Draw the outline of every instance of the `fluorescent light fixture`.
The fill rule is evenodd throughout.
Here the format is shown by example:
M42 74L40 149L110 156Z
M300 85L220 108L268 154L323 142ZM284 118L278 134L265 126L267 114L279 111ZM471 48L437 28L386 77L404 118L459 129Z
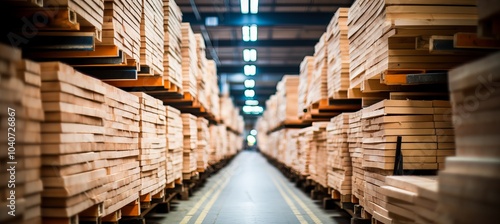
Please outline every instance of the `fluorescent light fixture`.
M251 88L255 87L255 81L251 79L246 80L244 82L244 86L247 88Z
M248 26L243 26L242 29L242 35L243 41L247 42L250 41L250 27Z
M205 25L208 26L218 26L218 17L206 17L205 20Z
M255 95L255 91L251 89L246 89L244 93L246 97L254 97Z
M250 0L250 13L255 14L259 13L258 12L258 8L259 2L258 0Z
M256 73L256 66L254 65L245 65L244 68L244 74L247 76L254 76Z
M257 41L257 25L253 24L255 25L251 25L250 28L250 41Z
M256 49L244 49L243 52L243 57L244 61L248 62L251 61L256 61L257 59L257 53Z
M247 141L249 146L253 146L256 142L256 140L255 136L251 135L248 135L247 137Z
M241 13L244 14L248 14L249 12L249 0L240 0L241 9Z
M246 100L245 103L245 105L250 106L257 106L259 104L258 100Z
M250 134L254 136L257 135L257 131L254 129L250 131Z
M259 106L243 106L243 108L242 108L244 113L249 114L261 114L263 111L263 107Z

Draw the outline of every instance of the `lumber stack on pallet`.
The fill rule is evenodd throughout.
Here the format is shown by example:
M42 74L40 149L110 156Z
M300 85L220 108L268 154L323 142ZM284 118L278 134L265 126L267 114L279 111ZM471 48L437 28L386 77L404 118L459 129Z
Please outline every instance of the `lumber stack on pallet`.
M164 75L164 79L167 83L168 80L168 85L172 85L172 84L178 88L179 92L182 92L182 86L183 78L182 80L181 51L181 38L182 34L181 29L182 17L182 13L180 9L177 5L174 0L163 0L164 22L164 54L163 59Z
M209 144L210 139L209 124L208 120L202 117L198 117L197 120L197 134L198 132L197 141L197 171L200 172L204 172L208 167L208 158L210 145Z
M448 51L443 51L436 55L430 51L431 47L430 41L433 36L452 36L458 32L474 32L477 21L476 1L470 0L458 2L440 1L425 1L359 0L354 2L349 11L348 15L350 55L350 88L358 88L364 80L380 78L388 73L405 74L412 73L423 73L434 70L447 70L474 58L474 54L466 53L458 53L452 50ZM425 44L421 46L416 45L416 40L424 40Z
M392 221L392 223L407 223L430 224L438 223L439 213L437 212L438 198L438 184L436 176L388 176L385 180L386 185L381 187L381 194L385 197L387 202L384 206L388 212L381 214L377 212L374 212L373 217L378 220L385 223L391 223L391 221L384 218L385 217L389 217Z
M140 30L141 38L140 63L142 68L147 68L144 75L156 75L163 76L164 67L163 66L164 53L165 49L164 30L164 19L163 0L142 0L142 16Z
M183 131L183 167L182 171L183 175L183 179L191 179L191 174L197 170L197 136L198 138L197 129L198 131L197 124L197 119L195 115L183 113L181 115L182 119Z
M166 109L162 101L154 98L142 92L136 92L131 94L133 94L139 98L140 106L140 120L139 153L139 159L141 171L141 184L140 195L154 195L160 193L165 188L166 180L167 136L166 137L167 127Z
M339 8L331 20L327 28L327 34L326 38L327 46L327 74L328 98L347 98L347 91L349 87L349 62L350 64L349 51L348 28L347 24L348 8Z
M498 213L499 201L499 180L500 158L498 137L500 133L498 127L500 123L498 115L500 111L498 102L499 96L498 86L500 53L498 52L489 56L468 64L458 67L450 72L448 76L452 103L456 145L456 157L450 157L446 159L446 168L439 173L439 211L442 216L441 223L486 223L496 219Z
M208 105L207 107L209 112L213 115L216 121L218 121L221 119L220 114L221 114L220 109L219 89L218 82L217 73L217 69L215 61L211 60L208 60L207 65L207 74L204 75L207 76L207 83L206 81L207 86L206 90Z
M55 219L68 219L99 203L104 202L110 190L112 189L110 185L106 185L110 180L107 169L108 161L102 156L106 151L104 122L106 117L105 95L107 94L102 82L74 71L72 67L57 62L41 63L42 86L41 84L43 107L45 114L45 121L42 125L42 177L44 188L42 195L42 216L45 222L49 222Z
M104 0L104 16L102 42L98 45L111 45L116 46L125 53L128 59L133 59L138 64L140 60L141 42L141 32L142 0L133 0L129 1L119 0Z
M452 113L451 102L447 100L446 101L440 100L433 101L434 115L434 126L436 131L437 145L437 162L439 171L445 169L445 160L447 157L454 156L456 152L455 139L454 129L452 119Z
M312 179L317 183L326 188L328 183L327 158L328 158L327 141L327 134L326 129L329 123L330 122L313 122L312 126L313 128L313 134L311 143L310 156L309 171Z
M310 172L310 162L311 148L311 144L313 140L313 133L314 129L312 126L305 128L303 128L299 133L297 149L298 166L297 171L303 176L309 176Z
M281 138L280 139L280 152L283 156L282 157L282 163L286 165L287 167L292 168L297 161L297 139L296 137L300 129L296 129L288 128L281 130L285 133L283 133Z
M332 118L326 129L327 133L327 160L328 186L336 190L342 195L352 195L352 183L353 169L351 157L349 150L348 137L350 113L343 113L333 118Z
M298 92L298 116L301 117L304 115L304 111L307 107L307 101L310 87L315 67L315 58L312 56L306 56L303 60L300 65L299 83Z
M105 186L109 186L104 203L104 209L103 216L111 214L138 199L141 188L141 174L139 158L140 121L140 107L139 97L106 84L102 84L105 89L105 94L104 98L105 106L105 118L104 122L105 134L105 150L100 153L100 158L108 162L107 171L108 181Z
M280 117L283 115L278 115L278 95L275 94L270 96L268 100L267 99L265 103L266 105L266 111L263 112L263 116L267 121L268 124L271 129L278 127L280 125L280 121L279 119L275 119L273 118Z
M323 99L327 99L328 95L327 76L327 51L326 34L323 34L318 42L315 46L314 59L314 70L308 90L306 103L306 107L318 102Z
M363 149L362 145L363 139L362 125L361 121L362 117L362 110L349 114L349 124L348 137L349 153L352 160L353 175L352 178L352 195L356 198L358 202L361 206L365 206L365 201L364 194L365 196L364 175L365 171L362 165L363 161ZM356 200L352 201L355 202Z
M195 36L189 23L182 23L181 27L182 35L181 43L182 73L182 86L184 94L189 94L193 97L197 98L197 87L198 65L198 61L196 48L197 46L197 42Z
M294 121L298 120L297 111L297 100L298 94L299 76L293 75L285 75L279 83L278 81L276 94L277 98L277 115L278 115L277 119L280 123L287 121Z
M222 129L226 129L227 128L223 125L210 125L209 128L209 136L210 134L209 142L209 146L208 163L211 165L215 164L223 159L223 144Z
M202 35L197 33L196 35L195 33L196 45L197 67L197 98L201 106L208 109L207 97L207 93L208 83L207 83L209 76L207 73L208 60L207 62L205 50L206 50L204 39Z
M0 222L18 224L41 223L41 194L43 189L41 175L41 123L44 119L40 90L41 82L39 64L26 60L21 60L21 51L7 46L0 44L0 61L2 65L0 88L0 104L2 108L0 115L0 132L3 137L0 141L2 145L2 155L0 155L0 162L5 165L5 169L0 175L3 183L0 187L2 194L0 201L3 205L0 209L1 215ZM13 176L15 181L11 181Z
M183 123L180 111L170 106L166 106L167 127L166 131L167 145L167 166L166 170L167 180L167 184L170 184L177 180L182 181L183 157Z
M244 124L243 117L238 113L240 112L239 108L236 108L232 100L229 96L225 95L220 97L220 118L222 119L222 123L225 125L230 129L239 133L242 133L244 128Z
M45 6L51 8L66 7L72 12L76 13L77 16L76 21L78 23L81 30L95 30L97 39L100 39L102 35L104 15L104 1L100 0L92 0L88 1L80 0L64 0L60 1L54 1L46 2Z

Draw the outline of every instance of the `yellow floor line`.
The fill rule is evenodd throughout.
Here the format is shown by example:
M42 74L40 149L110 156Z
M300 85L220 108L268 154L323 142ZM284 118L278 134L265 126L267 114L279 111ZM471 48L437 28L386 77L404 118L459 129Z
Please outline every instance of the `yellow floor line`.
M291 209L293 213L296 217L299 220L300 224L306 224L308 223L304 218L300 212L297 208L293 203L292 201L279 185L274 179L274 177L271 177L272 180L279 192L286 202Z
M195 224L200 224L203 222L211 208L214 204L220 195L223 190L227 185L230 182L229 179L228 177L224 183L214 195L211 199L206 205L198 217L195 222Z

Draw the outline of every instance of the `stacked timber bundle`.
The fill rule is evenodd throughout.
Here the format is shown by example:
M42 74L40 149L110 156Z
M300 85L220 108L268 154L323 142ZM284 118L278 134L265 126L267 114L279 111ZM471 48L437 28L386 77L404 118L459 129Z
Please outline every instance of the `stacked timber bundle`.
M278 97L277 95L273 95L265 102L266 106L266 110L263 115L267 120L268 124L269 125L272 130L280 125L280 123L279 119L274 119L277 117L281 117L281 115L278 115Z
M206 92L207 90L206 96L207 94L208 111L214 116L217 121L220 120L220 107L219 90L217 76L217 70L215 61L211 60L208 60L207 65L207 74L205 74L207 77L207 85Z
M362 144L363 140L362 123L361 125L362 110L349 114L349 121L348 140L349 154L352 160L352 165L353 171L351 187L352 187L353 202L357 201L361 206L365 206L364 191L365 193L364 180L364 175L365 171L362 166L363 160L363 149Z
M268 151L267 143L268 141L268 137L267 133L269 129L269 127L267 121L264 116L262 116L258 118L256 124L255 129L257 132L256 138L257 140L257 145L260 151L264 153ZM264 112L265 113L267 110Z
M498 115L500 111L498 102L500 90L498 91L500 53L498 52L479 60L459 67L450 72L448 77L452 104L456 146L456 157L447 157L445 169L439 173L439 211L442 216L441 223L487 223L496 219L500 205L500 197L498 193L500 176L498 170L500 170L500 146L498 138L500 134L499 126L500 120Z
M393 174L395 169L402 170L435 170L438 168L437 163L437 139L435 133L433 116L434 112L432 101L398 100L385 100L363 109L362 121L363 129L363 160L362 164L365 169L365 198L366 202L365 209L372 215L375 211L379 214L387 214L387 209L382 206L386 203L385 199L379 194L380 188L383 184L385 176ZM401 158L397 157L398 136L400 139L400 146ZM391 219L388 217L382 217L385 219Z
M304 111L307 107L306 103L308 98L309 91L314 71L315 66L314 63L315 60L313 56L306 56L300 65L299 83L298 90L298 116L301 117L304 115Z
M289 129L284 129L283 128L284 132L280 140L281 140L280 145L281 150L280 150L283 155L283 161L282 161L288 168L292 168L297 159L297 139L296 137L300 129L295 129L287 128Z
M277 96L277 116L278 114L277 120L281 123L287 121L294 121L298 120L297 111L297 102L298 92L299 76L285 75L279 83L278 81L276 94Z
M183 175L183 179L190 179L194 173L197 169L197 136L198 138L197 129L198 131L197 124L197 117L191 114L186 114L181 114L183 127L183 167L182 171Z
M350 88L357 88L364 80L375 79L393 72L417 72L424 73L430 70L448 70L471 59L475 56L469 53L458 53L454 51L440 51L438 55L432 52L432 41L435 36L452 36L458 32L474 32L477 21L476 1L468 0L457 2L448 1L380 0L359 0L354 2L349 11L348 20L349 29L348 34L350 49ZM416 40L424 40L425 44L416 44Z
M181 29L182 33L181 49L182 63L182 86L184 95L189 95L195 98L197 97L197 87L198 65L198 61L196 48L197 44L195 36L189 23L182 23Z
M388 176L385 180L386 185L381 187L380 193L385 197L387 202L385 206L389 213L382 213L374 212L373 217L378 220L385 223L391 223L390 219L384 219L384 217L389 217L392 219L392 223L407 223L430 224L438 223L439 213L437 212L438 196L438 184L436 176Z
M282 130L274 132L273 132L269 134L268 145L268 149L270 150L265 153L271 158L279 160L278 159L278 154L280 142L280 139Z
M455 155L455 136L453 127L452 116L452 110L450 101L433 101L434 115L434 126L435 126L438 145L437 146L437 159L438 167L441 171L445 166L445 161L446 157L453 156Z
M141 187L140 194L141 196L149 194L153 196L162 192L166 184L166 176L167 142L166 109L162 101L141 92L132 93L139 97L140 107L140 121L139 152L139 159L141 171Z
M208 165L209 148L210 150L209 139L210 141L209 123L206 119L202 117L198 117L197 120L197 130L198 134L197 139L197 171L199 172L203 172L207 169Z
M182 86L183 78L182 74L181 57L181 38L182 34L181 29L182 17L182 13L180 9L177 5L174 0L163 0L164 24L164 54L163 59L164 75L165 85L170 86L169 88L172 88L172 85L177 87L180 93L182 91Z
M225 159L228 154L229 150L229 141L227 127L223 125L219 125L219 131L221 142L221 149L220 154L221 154L223 159Z
M212 165L217 163L223 159L223 155L222 152L223 148L221 128L225 129L225 126L221 125L210 125L209 130L209 134L210 138L208 139L210 140L209 144L210 148L209 147L208 162L211 166Z
M310 162L311 148L311 144L313 140L313 135L314 127L311 126L306 128L301 129L299 133L297 151L298 151L297 155L298 161L298 168L297 170L301 176L309 176L310 172Z
M206 58L206 56L205 49L206 49L203 37L201 34L195 34L196 44L197 67L197 98L201 106L205 107L203 108L208 108L207 97L207 90L208 85L207 83L209 75L207 74L207 70L208 62Z
M238 133L242 133L244 128L244 122L243 118L240 114L240 109L235 107L233 102L229 96L224 96L220 97L220 116L222 120L222 123L231 130Z
M128 1L120 0L104 0L104 17L102 41L99 45L110 45L118 47L118 49L124 52L128 59L133 59L138 64L140 60L141 42L141 33L142 1L144 0L132 0Z
M41 84L43 107L45 114L45 121L42 125L42 179L44 187L42 203L42 216L45 222L60 220L68 220L87 209L106 200L107 191L111 190L111 186L105 184L110 183L107 171L108 161L100 156L106 148L105 141L105 131L103 124L106 116L105 101L106 90L100 81L76 72L69 66L58 63L41 63L42 86Z
M314 61L314 70L308 90L306 104L305 106L308 107L313 104L318 102L323 99L327 99L328 92L327 79L327 51L326 34L323 34L318 42L315 46Z
M336 190L342 195L350 198L352 190L352 181L353 169L351 157L349 151L348 136L347 134L349 130L349 113L343 113L331 119L331 121L328 125L327 129L327 144L328 156L327 162L328 182L328 186Z
M166 106L167 128L166 135L167 133L167 166L166 170L167 180L167 184L171 184L175 181L178 182L182 181L183 157L183 122L180 111L170 106Z
M140 58L141 70L145 69L147 71L142 71L141 73L145 72L148 75L156 75L163 76L164 68L163 64L165 47L164 32L164 21L163 0L142 0L142 16L140 29L141 39L141 47Z
M104 211L103 216L116 214L123 207L138 200L141 187L141 174L139 158L140 118L140 106L139 97L106 84L103 84L105 89L105 94L104 98L105 104L105 118L104 122L105 136L105 149L100 154L100 159L107 161L107 173L108 181L105 186L110 185L104 203Z
M41 206L42 180L40 175L42 162L41 155L41 123L44 119L40 90L41 82L39 64L26 60L21 60L21 51L0 44L0 60L3 68L0 77L0 103L2 110L0 117L2 122L0 132L3 137L0 141L2 145L2 155L0 155L0 162L7 165L0 175L3 182L0 188L3 197L0 199L2 216L0 216L0 222L18 224L41 223Z
M103 28L104 14L104 0L59 0L57 1L47 1L43 5L43 1L35 1L42 3L40 6L48 7L47 11L48 10L63 10L59 7L63 7L71 13L76 13L77 17L75 22L79 25L80 30L95 30L97 39L101 39L102 35Z
M349 51L348 28L347 24L348 8L339 8L328 25L327 30L327 35L326 39L327 43L327 56L328 68L327 72L328 98L347 98L347 91L349 87L349 65L350 61L349 56Z
M227 132L228 144L229 148L228 149L228 153L225 155L229 157L236 155L242 148L243 144L242 145L243 141L242 136L231 131L229 132Z
M326 129L329 123L330 122L313 122L312 126L313 128L313 134L311 143L309 169L311 177L315 182L326 188L328 183L327 160L328 155L327 146L327 134Z

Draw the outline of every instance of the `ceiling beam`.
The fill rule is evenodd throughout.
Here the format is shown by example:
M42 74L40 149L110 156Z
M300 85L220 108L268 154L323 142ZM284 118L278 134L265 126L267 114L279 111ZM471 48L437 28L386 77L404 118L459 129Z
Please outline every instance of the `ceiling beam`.
M253 42L244 42L240 40L217 40L212 42L214 46L218 48L231 47L285 47L289 48L308 47L312 47L317 43L319 39L317 38L315 39L292 39L294 40L286 39L260 40Z
M259 74L272 74L270 73L279 74L298 74L299 72L299 66L297 65L291 66L293 65L283 66L261 66L257 65L256 68L256 73ZM243 74L244 70L243 69L243 65L222 65L217 67L218 74L219 73L239 73Z
M311 7L309 6L316 7L350 7L351 5L352 4L340 3L332 3L326 4L328 3L318 4L297 4L287 3L283 4L263 3L259 3L259 7L299 7L303 9L305 7ZM199 4L198 2L197 6L200 7L216 7L220 8L221 7L225 7L225 4L211 3ZM178 6L181 7L190 7L190 5L188 4L179 3ZM239 6L231 6L234 7L238 7L239 9Z
M317 12L305 13L301 12L287 13L265 13L251 14L231 13L200 13L201 19L197 19L194 13L183 13L183 22L188 22L192 25L205 25L205 18L210 17L215 17L219 18L219 26L242 26L251 24L255 24L258 26L273 26L277 25L284 26L327 26L335 12Z

